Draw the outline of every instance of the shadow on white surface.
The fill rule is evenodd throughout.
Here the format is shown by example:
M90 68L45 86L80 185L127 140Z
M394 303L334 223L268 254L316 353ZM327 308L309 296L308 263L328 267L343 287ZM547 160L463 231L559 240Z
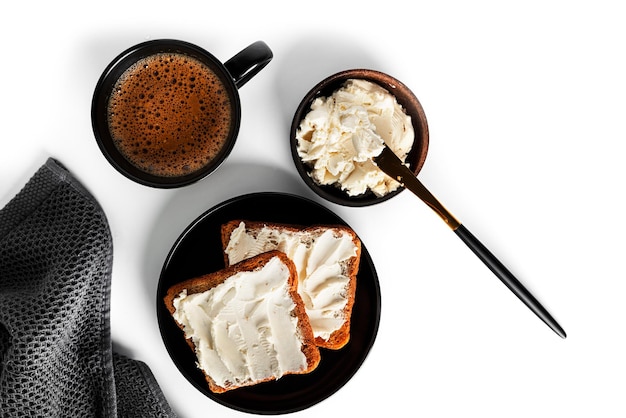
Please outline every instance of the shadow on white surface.
M367 50L359 46L354 40L328 33L326 36L319 36L303 38L296 40L289 49L276 54L273 65L278 69L274 69L275 79L275 91L279 98L278 102L282 106L279 110L286 126L290 126L297 106L308 91L325 78L340 71L355 68L364 68L377 69L380 65Z

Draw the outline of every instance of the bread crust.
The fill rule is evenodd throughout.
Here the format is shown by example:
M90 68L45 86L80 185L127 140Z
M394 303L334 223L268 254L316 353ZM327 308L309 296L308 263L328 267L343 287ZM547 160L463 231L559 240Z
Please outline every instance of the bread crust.
M350 235L356 248L356 255L347 262L346 274L349 279L346 291L346 296L347 302L343 310L343 314L346 319L340 328L336 330L330 335L328 339L324 339L319 336L315 338L315 342L319 347L336 350L345 346L350 341L350 330L352 310L355 300L357 281L357 275L359 270L362 247L361 242L354 230L344 225L336 224L320 224L309 226L305 226L293 224L278 223L255 221L251 221L240 219L235 219L226 223L221 226L221 238L224 257L225 265L229 265L229 260L226 251L232 232L239 226L241 222L244 222L247 231L252 231L259 230L266 227L282 231L318 235L330 229L337 233L344 232Z
M204 292L222 283L230 277L240 272L253 272L260 269L274 257L278 257L289 270L288 291L295 305L293 314L298 317L298 329L303 343L301 349L307 360L307 367L302 370L287 371L283 374L304 374L313 371L318 365L321 358L303 302L297 291L297 273L294 263L283 253L279 251L271 251L242 261L218 271L182 281L170 287L162 300L170 314L174 315L176 309L173 302L180 293L186 290L187 294L191 294ZM241 387L241 385L231 385L227 387L223 387L217 384L206 371L202 370L210 390L215 393L221 393ZM192 339L185 336L186 341L195 355L196 349ZM266 379L256 381L245 385L247 386L277 379L274 376ZM175 321L179 328L184 332L183 325Z

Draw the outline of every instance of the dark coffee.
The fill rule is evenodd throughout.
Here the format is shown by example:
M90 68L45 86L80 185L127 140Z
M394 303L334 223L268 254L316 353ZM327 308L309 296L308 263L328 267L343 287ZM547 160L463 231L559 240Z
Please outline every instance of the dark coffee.
M159 53L140 60L124 72L115 85L108 104L108 125L114 144L130 163L148 173L158 176L181 176L189 174L207 165L218 155L230 138L232 121L232 104L228 92L218 75L204 63L192 57L177 53Z

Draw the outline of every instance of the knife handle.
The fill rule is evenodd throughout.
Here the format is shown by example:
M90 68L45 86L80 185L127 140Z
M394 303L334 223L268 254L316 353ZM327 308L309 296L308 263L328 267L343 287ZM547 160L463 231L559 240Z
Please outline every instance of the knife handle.
M461 224L454 230L457 235L475 254L510 290L556 333L563 338L566 338L566 334L562 327L559 325L549 313L536 299L514 276L470 231Z

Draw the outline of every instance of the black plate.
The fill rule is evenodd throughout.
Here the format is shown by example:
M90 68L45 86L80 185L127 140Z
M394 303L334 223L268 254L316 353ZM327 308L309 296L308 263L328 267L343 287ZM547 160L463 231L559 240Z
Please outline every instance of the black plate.
M171 285L196 276L219 270L224 267L220 235L220 226L231 219L288 223L303 225L324 224L347 224L328 209L310 200L293 195L267 192L244 195L227 201L209 210L189 225L176 242L166 260L160 276L157 292L157 316L162 337L169 354L180 371L194 386L208 397L221 404L239 411L260 414L278 414L289 413L305 409L329 397L346 384L360 367L367 356L375 340L380 320L381 304L380 288L376 272L368 251L363 244L351 325L351 340L344 348L335 351L322 349L320 364L315 371L305 375L287 375L275 381L237 389L221 394L214 394L209 390L203 375L196 365L195 355L188 346L182 333L161 301Z

